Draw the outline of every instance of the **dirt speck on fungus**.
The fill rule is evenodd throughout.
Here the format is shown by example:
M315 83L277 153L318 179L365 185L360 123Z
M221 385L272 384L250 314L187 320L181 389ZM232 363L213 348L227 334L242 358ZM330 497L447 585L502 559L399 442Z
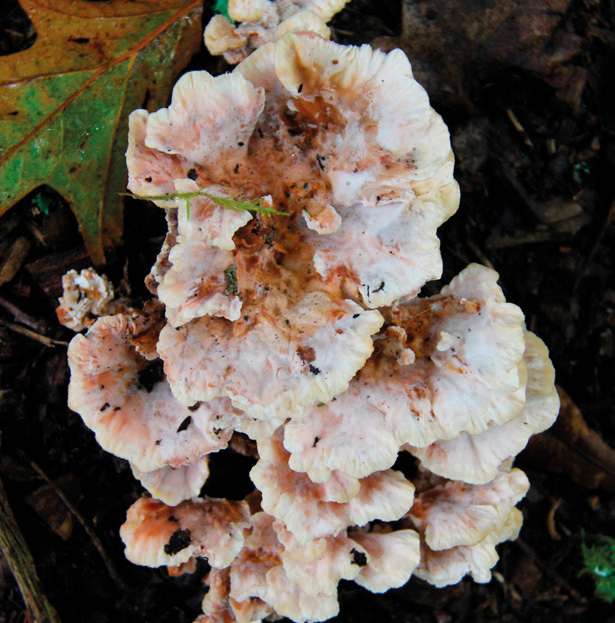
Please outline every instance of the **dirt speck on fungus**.
M171 536L168 542L164 547L164 551L167 555L172 556L178 553L189 546L192 542L190 529L177 529Z

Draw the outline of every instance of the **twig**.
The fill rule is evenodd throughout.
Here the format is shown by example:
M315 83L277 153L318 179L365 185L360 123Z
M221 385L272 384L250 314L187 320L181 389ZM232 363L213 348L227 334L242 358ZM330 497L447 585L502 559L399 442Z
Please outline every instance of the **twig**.
M111 578L118 587L125 592L129 592L129 587L123 580L117 571L98 536L94 531L87 523L84 517L68 499L60 488L55 485L35 462L30 459L29 464L39 476L49 484L68 509L82 526L92 541L103 561Z
M478 246L470 239L465 242L470 249L477 257L483 264L487 266L493 270L496 270L491 262Z
M15 332L35 340L48 347L60 346L64 347L68 347L68 342L60 340L56 340L35 332L20 325L0 319L0 324Z
M0 478L0 545L3 554L19 587L27 609L31 614L35 623L60 623L60 619L57 613L44 594L35 566L34 561L16 521L9 504L4 487Z
M41 324L24 312L13 303L5 298L0 296L0 306L10 313L16 321L21 323L36 331L40 330Z

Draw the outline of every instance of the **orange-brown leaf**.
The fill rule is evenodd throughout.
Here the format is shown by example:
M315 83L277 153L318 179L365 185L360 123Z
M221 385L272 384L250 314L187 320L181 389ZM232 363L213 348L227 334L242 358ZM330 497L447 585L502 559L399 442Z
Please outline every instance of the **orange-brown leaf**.
M106 2L89 2L85 0L20 0L37 33L37 40L29 49L4 57L0 67L0 216L30 191L42 184L49 184L64 196L75 214L89 252L95 263L104 262L104 247L117 243L122 233L122 201L119 195L125 187L126 170L124 160L127 138L127 115L147 101L150 107L157 108L165 104L174 80L200 45L202 0L113 0Z

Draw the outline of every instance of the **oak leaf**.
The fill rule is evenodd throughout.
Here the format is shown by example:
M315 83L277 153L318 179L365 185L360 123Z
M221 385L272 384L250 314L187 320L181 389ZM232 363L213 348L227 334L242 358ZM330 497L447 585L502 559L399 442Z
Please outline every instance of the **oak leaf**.
M153 110L166 105L172 84L201 44L202 0L111 0L107 2L92 2L84 0L19 0L37 32L37 38L31 48L3 57L0 63L0 216L30 191L45 183L63 195L74 212L90 256L96 265L104 262L104 248L117 244L122 234L123 208L121 193L126 187L125 153L127 142L127 116L133 110L146 105Z

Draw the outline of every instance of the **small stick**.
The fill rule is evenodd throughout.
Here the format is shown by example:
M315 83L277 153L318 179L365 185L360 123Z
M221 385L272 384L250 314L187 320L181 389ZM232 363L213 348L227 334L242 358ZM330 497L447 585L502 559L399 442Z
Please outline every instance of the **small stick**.
M15 332L35 340L48 347L60 346L64 347L68 347L68 342L60 340L56 340L35 332L20 325L0 319L0 324Z
M61 623L57 613L44 594L35 566L32 555L27 546L10 507L1 479L0 480L0 547L5 558L18 585L27 609L30 613L35 623Z
M40 330L41 324L17 307L15 304L0 296L0 306L9 312L17 322L19 322L34 330Z
M94 531L87 523L84 517L68 499L64 494L60 488L55 485L35 462L30 459L29 464L39 476L49 484L68 509L79 522L89 536L102 559L110 576L116 585L123 591L128 592L129 588L123 580L117 571L98 536Z
M496 270L491 262L482 251L472 240L468 239L466 242L471 251L475 254L482 263L487 266L493 270Z

